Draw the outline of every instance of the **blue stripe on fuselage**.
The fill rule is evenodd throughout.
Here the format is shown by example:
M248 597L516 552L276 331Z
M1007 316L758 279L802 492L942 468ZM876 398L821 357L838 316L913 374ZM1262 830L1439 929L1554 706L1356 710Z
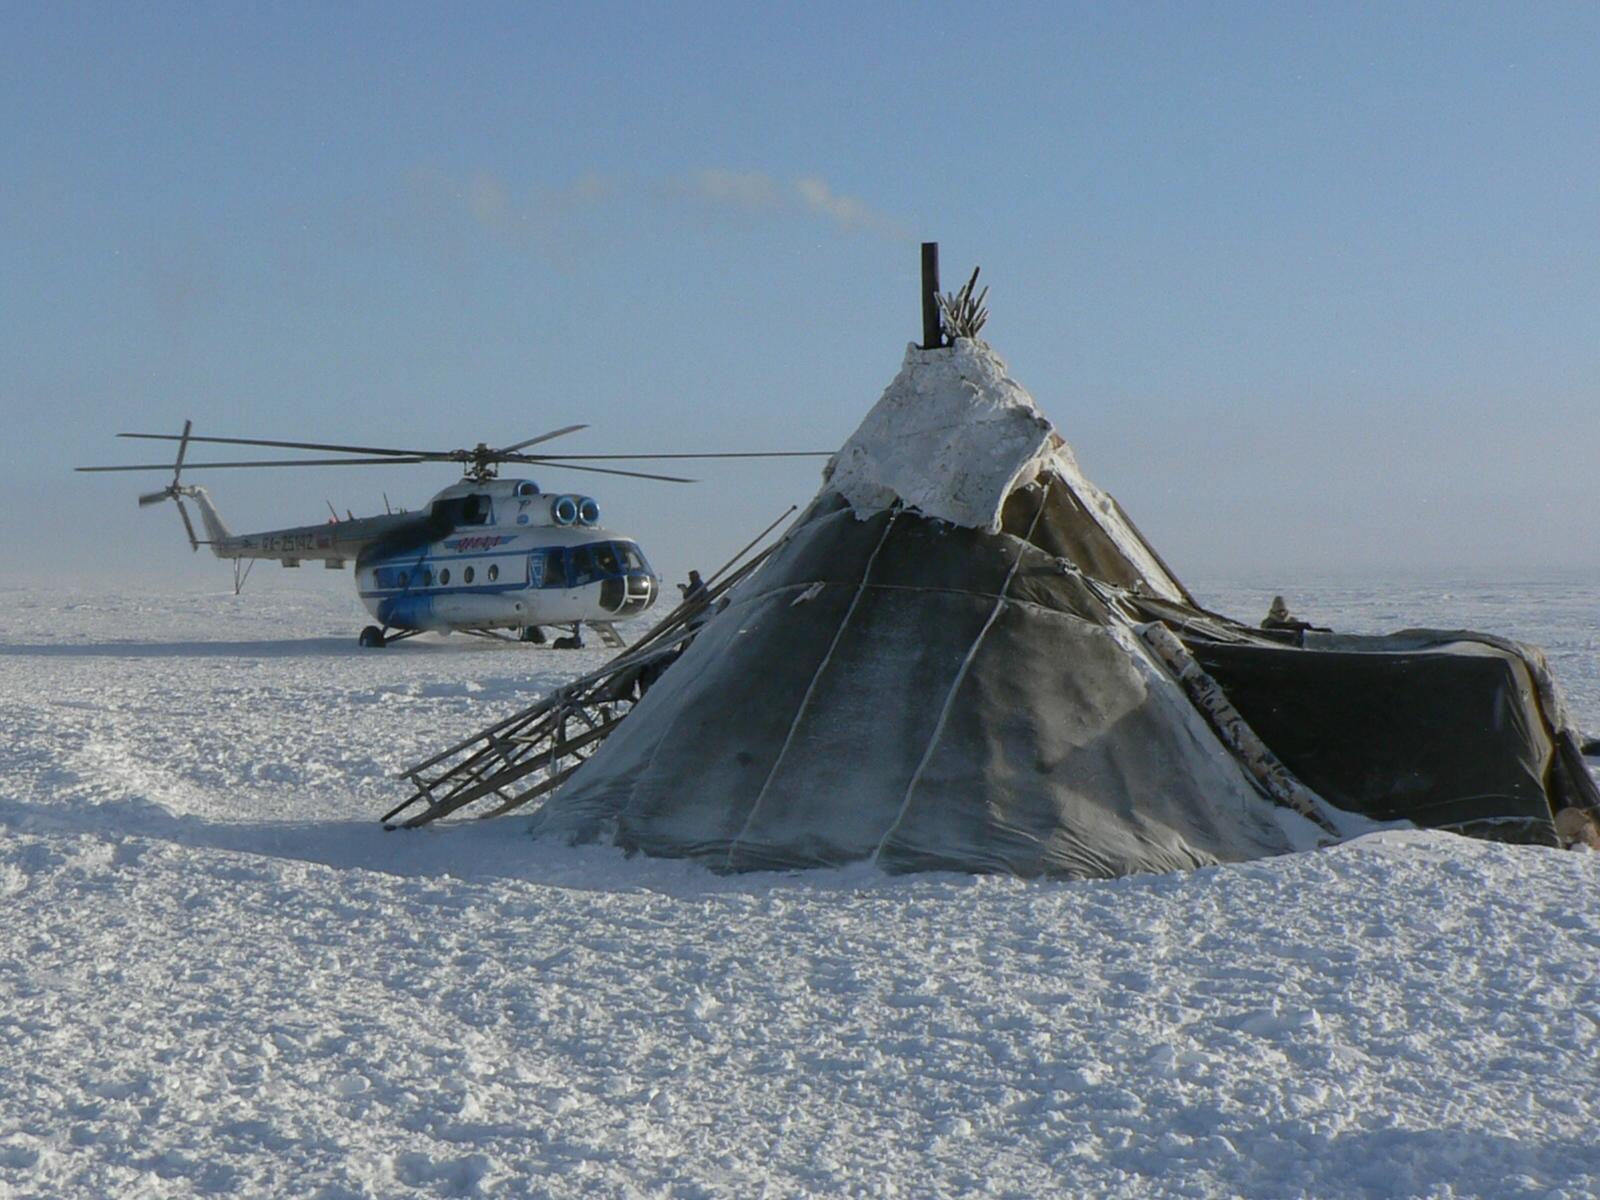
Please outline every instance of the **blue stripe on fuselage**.
M382 589L360 590L357 594L364 599L407 595L418 596L435 596L461 594L497 594L516 591L529 590L526 581L512 583L474 584L457 586L417 585L413 587Z

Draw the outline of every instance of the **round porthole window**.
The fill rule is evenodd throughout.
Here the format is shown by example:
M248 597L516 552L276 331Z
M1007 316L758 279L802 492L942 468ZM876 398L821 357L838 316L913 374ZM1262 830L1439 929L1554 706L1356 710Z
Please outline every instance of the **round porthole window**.
M474 580L475 570L472 566L468 566L463 573L463 582L470 585Z
M488 580L492 582L496 581L499 573L497 564L491 564L488 568Z
M439 582L441 586L448 584L450 579L450 572L448 568L440 570L439 577Z

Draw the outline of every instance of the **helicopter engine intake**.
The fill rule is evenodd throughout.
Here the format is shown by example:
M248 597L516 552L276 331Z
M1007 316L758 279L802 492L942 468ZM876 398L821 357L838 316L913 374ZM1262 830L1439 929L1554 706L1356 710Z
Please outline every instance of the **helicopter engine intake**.
M564 527L576 525L590 527L599 526L600 512L597 502L591 497L569 494L559 494L548 496L540 496L534 505L528 506L536 524L540 523L537 519L540 514L546 516L549 524Z

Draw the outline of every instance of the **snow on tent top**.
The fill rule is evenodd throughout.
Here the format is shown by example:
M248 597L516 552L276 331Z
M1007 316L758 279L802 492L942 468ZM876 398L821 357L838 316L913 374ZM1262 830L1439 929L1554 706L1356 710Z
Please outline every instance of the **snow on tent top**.
M1066 444L984 343L961 338L949 349L909 348L901 372L825 471L823 488L775 549L611 735L535 817L534 831L582 840L609 835L618 845L656 855L700 857L719 869L771 869L871 861L891 870L941 869L1094 877L1204 865L1281 853L1429 806L1455 824L1510 819L1531 840L1554 841L1548 784L1595 805L1593 783L1563 775L1553 685L1517 647L1454 636L1391 647L1348 638L1326 653L1287 643L1200 609L1111 497L1084 478ZM1260 718L1293 752L1275 756L1250 725Z

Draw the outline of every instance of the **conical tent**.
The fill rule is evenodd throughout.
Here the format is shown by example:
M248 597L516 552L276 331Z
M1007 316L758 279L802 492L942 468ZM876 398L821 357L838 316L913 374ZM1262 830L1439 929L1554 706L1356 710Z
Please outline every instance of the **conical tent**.
M1202 648L1264 646L1262 652L1306 655L1201 610L1112 498L1082 476L1069 448L986 344L965 338L942 350L908 349L901 372L825 472L823 488L771 556L535 820L536 832L586 839L602 836L648 854L698 857L721 869L785 868L869 860L891 870L949 869L1091 877L1194 866L1282 853L1362 823L1294 779L1197 660ZM1549 767L1557 741L1531 694L1523 698L1523 772ZM1349 803L1344 808L1388 818L1381 805ZM1154 625L1184 638L1156 639Z
M908 350L904 370L832 464L823 490L772 556L540 816L540 829L590 835L609 826L620 843L655 854L699 855L733 868L828 864L871 858L890 868L931 867L1097 875L1186 866L1289 849L1294 837L1107 600L1124 589L1182 603L1184 592L1108 498L1083 480L1063 443L985 345L962 340L949 350Z

